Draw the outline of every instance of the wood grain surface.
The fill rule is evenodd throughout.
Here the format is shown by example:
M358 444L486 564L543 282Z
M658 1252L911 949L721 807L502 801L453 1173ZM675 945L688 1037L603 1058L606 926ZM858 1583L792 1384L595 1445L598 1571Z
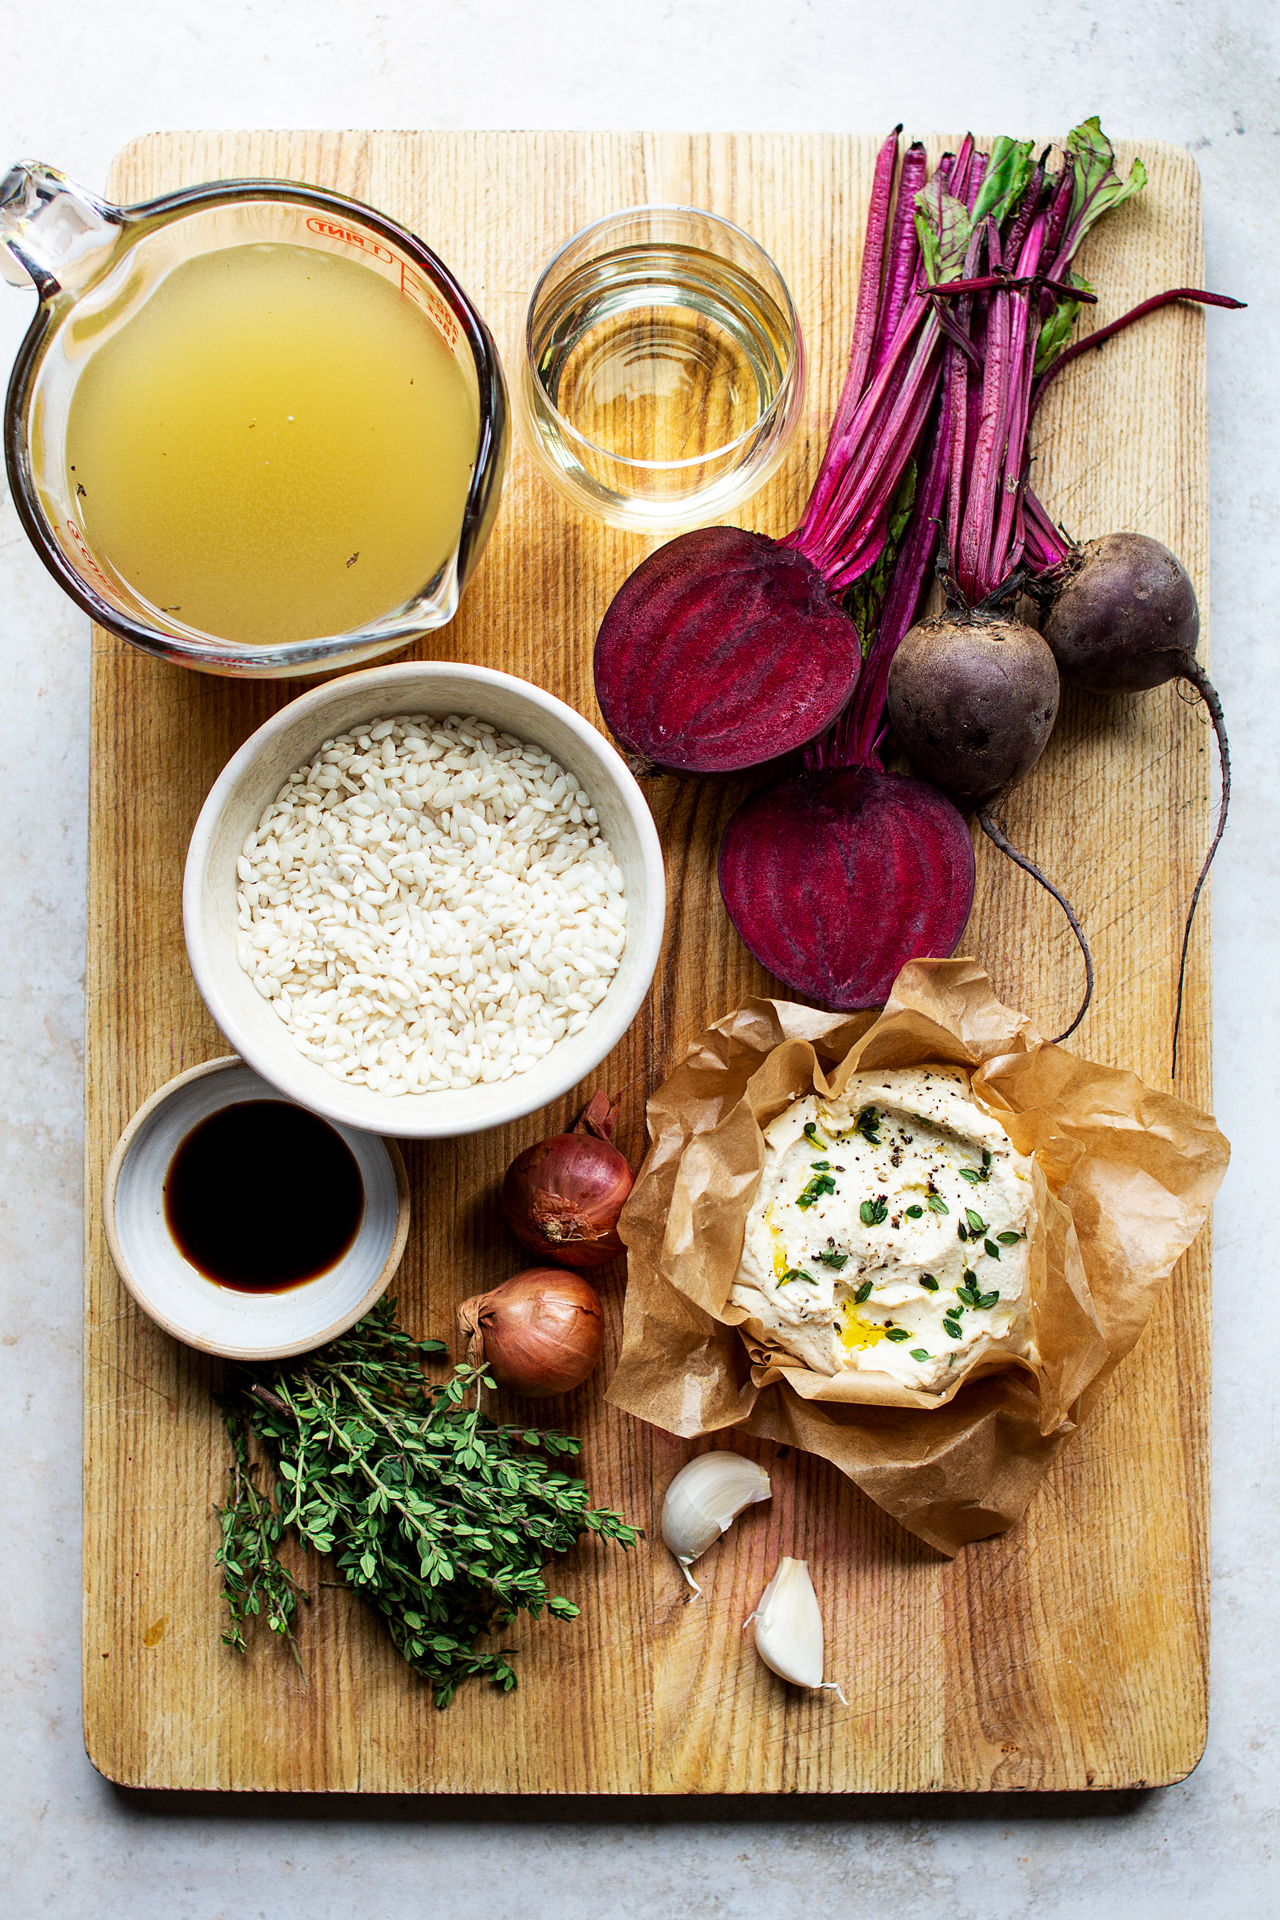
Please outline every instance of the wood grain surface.
M153 1787L454 1792L653 1793L1125 1787L1180 1779L1199 1759L1206 1727L1209 1286L1207 1234L1182 1264L1152 1325L1015 1529L948 1562L907 1535L821 1461L762 1448L776 1491L704 1559L708 1602L693 1606L665 1549L582 1547L556 1575L582 1618L516 1629L521 1687L508 1697L470 1683L441 1715L370 1616L314 1562L299 1569L315 1596L299 1635L307 1681L263 1630L246 1658L222 1647L212 1508L225 1489L226 1446L213 1404L217 1365L165 1337L134 1305L112 1269L100 1226L101 1177L112 1145L135 1107L171 1074L226 1050L193 987L181 938L180 883L188 835L206 791L230 754L297 686L232 683L161 665L94 633L88 940L84 1699L89 1757L112 1780ZM692 201L739 220L771 251L793 290L812 358L806 422L780 472L739 518L776 534L797 521L844 370L874 140L790 135L212 133L151 135L119 156L109 192L127 202L212 177L288 175L367 199L422 234L449 262L491 323L510 374L517 368L524 306L541 263L586 220L638 201ZM1169 688L1128 700L1066 694L1051 747L1006 814L1010 835L1070 889L1092 940L1100 984L1075 1048L1165 1086L1180 923L1207 836L1213 750L1202 712ZM397 1292L410 1328L454 1339L453 1305L523 1264L496 1207L496 1184L513 1153L571 1117L594 1085L622 1098L621 1145L639 1160L645 1099L694 1034L747 993L773 990L727 925L714 878L719 833L745 788L656 780L647 787L668 860L669 933L647 1008L590 1084L549 1112L488 1136L406 1148L416 1218ZM1157 535L1184 557L1207 606L1206 441L1202 314L1175 308L1077 364L1056 383L1035 436L1040 497L1079 536L1128 526ZM516 671L592 716L591 641L611 594L651 544L575 515L544 484L517 443L496 534L455 622L420 650ZM1163 286L1201 282L1199 182L1188 154L1143 142L1151 185L1091 239L1081 265L1103 293L1087 327ZM1054 1033L1075 1007L1080 962L1054 904L981 844L975 912L961 949L983 960L1000 994ZM592 1495L654 1531L666 1482L693 1449L604 1405L603 1388L617 1349L623 1272L606 1269L607 1365L569 1405L546 1410L584 1434ZM787 1689L760 1664L740 1628L782 1552L808 1558L827 1621L828 1668L853 1706ZM1193 949L1179 1092L1209 1106L1208 916L1203 907Z

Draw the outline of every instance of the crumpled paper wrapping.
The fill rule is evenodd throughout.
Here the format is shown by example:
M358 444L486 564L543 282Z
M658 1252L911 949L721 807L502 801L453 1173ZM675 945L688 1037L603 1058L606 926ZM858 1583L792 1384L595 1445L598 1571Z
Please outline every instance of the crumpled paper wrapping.
M629 1252L623 1352L607 1396L612 1403L683 1438L733 1428L822 1455L910 1531L947 1555L1015 1523L1059 1450L1087 1417L1111 1371L1136 1342L1176 1262L1202 1228L1228 1162L1229 1145L1209 1116L1121 1071L1082 1059L1040 1038L1027 1019L996 1000L986 974L971 959L913 961L901 970L883 1013L837 1014L755 997L701 1034L647 1107L651 1146L619 1225ZM939 1397L853 1371L833 1377L810 1370L729 1299L764 1158L763 1128L792 1101L814 1091L839 1095L855 1070L936 1063L971 1068L974 1094L1034 1163L1038 1220L1030 1245L1036 1361L994 1355Z

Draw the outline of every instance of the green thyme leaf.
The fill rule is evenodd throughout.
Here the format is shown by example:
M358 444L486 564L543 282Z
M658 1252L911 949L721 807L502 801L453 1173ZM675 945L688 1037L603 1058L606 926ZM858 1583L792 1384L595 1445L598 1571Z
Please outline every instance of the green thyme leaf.
M1000 1251L998 1245L988 1237L984 1242L984 1250L988 1256L996 1260L1000 1260Z
M928 1291L935 1292L939 1290L939 1284L936 1278L931 1274L923 1271L920 1276L920 1285Z
M487 1375L464 1366L438 1386L425 1381L421 1364L446 1352L440 1341L416 1341L394 1322L394 1302L384 1298L359 1324L329 1346L293 1360L236 1368L221 1399L234 1454L218 1559L230 1618L225 1643L244 1649L243 1620L261 1614L272 1631L291 1640L290 1620L302 1592L277 1552L286 1534L333 1559L339 1572L383 1617L393 1643L411 1667L432 1684L437 1706L446 1707L463 1679L482 1675L506 1692L517 1684L508 1650L480 1643L524 1612L571 1618L572 1604L548 1595L543 1569L588 1532L629 1547L639 1536L616 1512L590 1509L587 1488L553 1462L581 1451L575 1436L492 1424L474 1402ZM256 1484L259 1472L275 1483L268 1495ZM262 1459L250 1459L251 1440Z
M987 1230L987 1223L974 1210L966 1208L966 1221L971 1234L979 1236Z
M862 1224L869 1226L881 1225L889 1215L885 1196L879 1196L874 1199L863 1201L860 1205L859 1214Z
M829 1249L820 1252L818 1256L820 1261L837 1271L841 1270L850 1256L846 1253L839 1253Z
M966 1168L960 1170L960 1177L974 1185L982 1181L982 1174L976 1170Z
M988 1310L998 1304L1000 1296L998 1290L984 1293L980 1295L977 1301L977 1306L982 1310Z
M943 1318L943 1329L951 1339L960 1340L963 1336L962 1329L959 1324L952 1320Z
M927 1198L927 1205L936 1215L948 1215L950 1210L947 1204L937 1194L930 1194Z
M882 1117L873 1105L869 1105L860 1110L854 1123L855 1129L868 1143L874 1146L881 1144L879 1132Z
M805 1270L793 1268L787 1271L778 1281L778 1285L785 1285L797 1280L803 1281L813 1285L818 1284L813 1276Z
M1021 1232L1010 1231L1000 1232L996 1237L1000 1244L1007 1247L1017 1244L1024 1236Z
M819 1198L835 1191L835 1180L829 1172L816 1174L809 1182L797 1198L796 1204L799 1209L806 1210L814 1205Z
M976 1307L979 1302L980 1295L970 1286L961 1286L956 1289L958 1298L971 1307Z
M910 1356L917 1361L922 1362L927 1360L931 1357L927 1351L923 1349L913 1349Z
M896 1327L891 1327L886 1329L885 1337L889 1340L895 1342L903 1342L910 1337L908 1330Z
M905 1211L908 1218L914 1219L918 1219L922 1217L924 1209L918 1205L912 1205L907 1207Z
M871 1293L873 1283L868 1280L861 1284L852 1296L855 1304L861 1304L867 1300Z

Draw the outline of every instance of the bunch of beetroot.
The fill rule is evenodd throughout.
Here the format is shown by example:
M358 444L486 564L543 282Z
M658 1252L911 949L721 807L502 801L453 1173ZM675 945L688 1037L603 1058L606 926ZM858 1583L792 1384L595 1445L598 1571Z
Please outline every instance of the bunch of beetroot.
M1186 678L1207 702L1221 743L1224 793L1216 844L1225 822L1229 774L1220 706L1193 657L1199 619L1188 577L1165 548L1132 534L1071 548L1027 487L1030 422L1048 379L1073 356L1169 298L1225 300L1185 288L1158 297L1074 347L1067 344L1080 304L1094 298L1072 264L1090 226L1144 185L1141 163L1122 181L1096 119L1073 131L1056 174L1024 143L1000 139L988 157L967 140L928 177L923 149L889 136L876 163L849 370L818 476L799 528L781 540L721 527L682 536L649 557L626 582L607 612L596 643L596 687L607 723L637 760L681 773L725 774L803 752L803 771L753 793L729 821L720 852L720 886L730 915L749 950L785 984L833 1009L879 1005L907 958L954 952L972 906L975 861L960 806L973 807L996 844L1049 884L1002 836L991 807L1035 765L1055 721L1060 674L1107 692ZM886 772L879 759L887 711L899 743L923 780ZM948 604L940 620L916 623L938 556ZM1043 636L1014 616L1023 589L1037 590L1047 607ZM1083 933L1056 888L1085 954L1088 996L1093 974Z
M1174 1067L1189 931L1205 876L1225 826L1230 780L1228 748L1219 699L1195 659L1200 615L1186 570L1161 543L1134 533L1112 534L1078 549L1064 541L1027 485L1030 423L1048 380L1069 360L1168 300L1188 298L1229 306L1240 304L1196 289L1176 289L1150 300L1073 348L1064 346L1081 300L1092 296L1071 265L1082 238L1099 217L1140 189L1146 179L1140 161L1123 181L1096 119L1072 131L1056 178L1024 147L1016 150L1024 175L1005 231L991 219L972 221L966 277L931 289L951 306L947 373L947 479L941 571L948 599L944 613L911 629L895 652L887 675L887 714L896 738L918 772L962 805L973 806L988 837L1050 890L1063 906L1084 955L1085 993L1065 1038L1084 1018L1094 978L1087 943L1071 905L1032 863L1009 846L992 809L1035 766L1054 726L1061 677L1097 692L1132 692L1183 678L1202 695L1217 733L1223 773L1219 824L1191 901L1184 933L1173 1035ZM1041 602L1042 633L1016 616L1016 604L1024 587Z

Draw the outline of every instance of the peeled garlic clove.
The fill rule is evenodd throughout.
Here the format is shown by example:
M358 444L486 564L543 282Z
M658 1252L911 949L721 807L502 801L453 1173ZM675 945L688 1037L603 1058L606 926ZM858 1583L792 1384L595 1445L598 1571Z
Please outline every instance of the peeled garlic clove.
M661 1524L662 1538L677 1560L694 1595L700 1597L702 1591L689 1572L689 1566L723 1534L746 1506L771 1498L770 1476L756 1462L730 1451L720 1450L701 1455L688 1462L672 1480L665 1495Z
M823 1681L824 1631L818 1602L805 1561L784 1557L766 1588L756 1610L744 1625L755 1623L755 1647L768 1667L787 1682L812 1689L827 1687L836 1692L843 1703L848 1704L837 1683Z

